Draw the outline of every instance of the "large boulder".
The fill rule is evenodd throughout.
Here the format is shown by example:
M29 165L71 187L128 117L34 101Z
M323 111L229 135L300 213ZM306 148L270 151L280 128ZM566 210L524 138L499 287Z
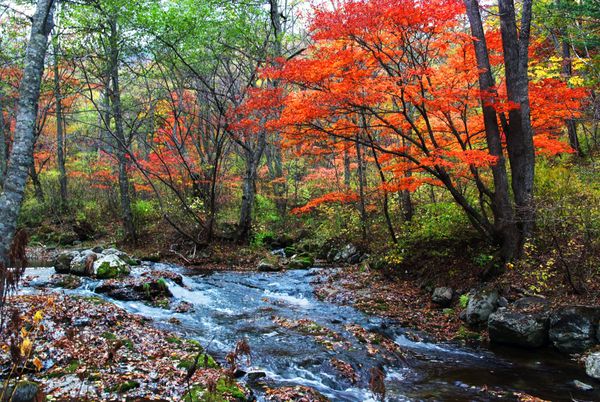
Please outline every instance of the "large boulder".
M433 290L432 296L432 302L443 307L447 307L451 304L454 294L453 288L447 287L438 287Z
M469 325L475 326L487 323L489 316L498 308L499 295L497 290L479 290L471 293L467 306L465 317L466 321Z
M75 256L80 253L76 251L70 251L68 252L64 252L57 255L54 259L52 263L56 272L59 273L69 273L71 268L71 262Z
M94 262L99 256L91 250L84 250L79 252L75 255L71 261L70 266L70 273L77 275L86 276L90 276L94 274L93 267Z
M56 272L62 274L71 274L81 276L96 276L101 279L107 279L130 274L130 263L135 261L125 253L115 249L109 249L103 250L99 248L76 251L69 251L61 253L54 259L53 264Z
M545 311L540 312L512 311L507 308L501 308L489 315L488 324L488 328L490 341L495 343L534 348L540 347L546 344L548 337L548 313Z
M130 268L128 264L118 256L115 254L110 254L106 255L102 255L97 259L93 262L93 266L94 274L100 279L109 279L128 275L130 272Z
M356 259L356 255L358 255L359 254L357 248L352 244L348 244L343 248L337 252L333 258L333 262L349 262L354 259Z
M597 343L596 334L598 322L600 315L600 307L575 306L564 307L555 311L550 315L549 338L552 344L559 350L566 353L576 353L585 351Z
M585 360L585 366L587 375L593 378L600 380L600 352L596 352L587 356Z

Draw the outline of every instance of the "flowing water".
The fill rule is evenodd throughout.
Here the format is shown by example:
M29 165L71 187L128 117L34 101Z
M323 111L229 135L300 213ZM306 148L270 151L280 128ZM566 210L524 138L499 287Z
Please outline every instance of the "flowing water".
M251 365L243 369L248 372L264 372L269 386L305 385L314 388L333 401L362 401L375 400L368 386L370 369L376 366L383 367L385 374L386 401L418 400L459 401L515 400L496 396L497 391L519 391L553 401L573 400L600 401L600 383L595 382L566 357L549 352L530 352L512 349L473 349L457 345L417 341L402 328L382 319L364 314L353 308L320 301L314 296L311 281L317 270L299 270L274 273L217 271L207 274L193 274L178 266L156 263L135 269L133 275L149 269L173 270L183 275L184 286L168 283L174 298L192 304L194 309L184 313L151 307L139 302L114 302L129 311L152 319L158 326L198 340L220 361L232 349L240 338L246 337L252 351ZM289 320L309 319L341 335L343 347L327 347L316 337L298 329L286 328L275 322L276 318ZM368 348L347 329L355 324L386 337L397 345L403 353L369 353ZM355 385L331 366L332 357L350 363L360 376ZM38 276L29 286L42 286L53 272L53 268L36 268L27 270L26 275ZM66 293L91 294L98 281L86 279L81 287ZM264 399L263 387L245 376L240 379L252 388L258 400ZM572 384L575 379L595 385L596 391L581 392Z

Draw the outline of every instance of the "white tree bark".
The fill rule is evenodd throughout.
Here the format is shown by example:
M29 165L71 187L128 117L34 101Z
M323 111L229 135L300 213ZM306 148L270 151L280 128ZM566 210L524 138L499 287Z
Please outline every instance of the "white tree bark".
M33 17L30 37L25 56L25 64L22 78L19 89L19 97L13 145L10 155L3 189L0 195L0 260L6 267L8 263L7 254L15 233L16 225L30 168L33 162L33 149L35 141L35 126L41 81L44 70L44 61L48 43L48 37L53 27L53 19L55 0L38 0L36 11ZM3 272L0 272L0 280L3 279Z

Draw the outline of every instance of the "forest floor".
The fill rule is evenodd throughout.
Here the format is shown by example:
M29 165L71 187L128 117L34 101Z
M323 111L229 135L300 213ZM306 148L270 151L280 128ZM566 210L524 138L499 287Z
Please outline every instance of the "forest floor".
M581 280L580 291L576 292L569 284L564 266L557 263L549 264L554 258L546 252L539 252L526 263L522 263L506 270L503 274L486 282L481 279L483 268L473 262L474 251L479 250L480 246L477 242L463 241L454 246L442 244L424 244L412 247L417 251L394 269L372 269L369 264L346 266L336 271L324 272L316 283L315 292L322 299L333 302L352 305L367 313L386 317L395 320L405 327L417 329L441 341L456 340L471 342L488 342L486 328L472 329L459 318L466 306L459 296L468 294L470 290L479 288L496 289L510 302L526 296L535 296L547 299L550 307L573 305L600 305L600 269L586 273L585 280ZM437 286L451 287L455 294L452 304L445 309L432 302L432 292Z
M217 400L235 400L243 397L248 392L237 384L229 371L221 367L209 356L204 354L201 346L195 341L183 339L174 334L154 328L142 317L128 313L115 305L96 297L72 297L53 293L38 295L19 295L10 298L6 333L2 334L0 345L0 366L4 377L20 380L28 379L41 382L44 386L38 390L38 400L109 400L120 400L127 396L127 400L180 400L186 395L193 394L192 400L199 400L199 395L207 392Z

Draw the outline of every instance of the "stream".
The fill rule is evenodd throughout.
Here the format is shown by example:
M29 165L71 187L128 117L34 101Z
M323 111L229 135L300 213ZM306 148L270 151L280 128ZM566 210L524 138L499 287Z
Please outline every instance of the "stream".
M313 388L334 401L367 401L375 399L369 388L369 374L372 367L382 367L385 374L386 401L469 401L514 400L506 397L502 398L498 393L517 391L553 401L600 400L596 385L572 360L551 351L535 352L508 348L504 349L469 348L455 344L442 344L416 340L404 329L389 321L362 313L354 308L321 301L314 296L311 281L318 270L295 270L271 273L219 271L197 274L175 265L156 263L145 263L131 272L135 276L148 269L171 270L183 275L184 287L169 281L169 288L175 299L194 305L189 312L179 313L138 302L111 301L129 311L152 319L156 326L198 340L218 360L223 361L226 354L234 348L237 341L245 336L252 351L252 360L249 367L242 367L245 372L264 373L269 386L305 385ZM340 335L338 340L344 347L330 347L315 336L294 328L287 328L274 321L275 317L290 322L306 318ZM393 342L402 353L373 353L347 328L355 324ZM36 278L21 292L34 292L36 287L43 286L54 272L53 268L28 268L25 274ZM350 363L359 376L354 384L331 365L332 358ZM94 295L93 290L100 281L84 278L82 286L74 290L59 290L68 294ZM250 387L259 401L264 399L264 388L248 375L239 379ZM584 392L573 386L573 379L594 384L597 390Z

